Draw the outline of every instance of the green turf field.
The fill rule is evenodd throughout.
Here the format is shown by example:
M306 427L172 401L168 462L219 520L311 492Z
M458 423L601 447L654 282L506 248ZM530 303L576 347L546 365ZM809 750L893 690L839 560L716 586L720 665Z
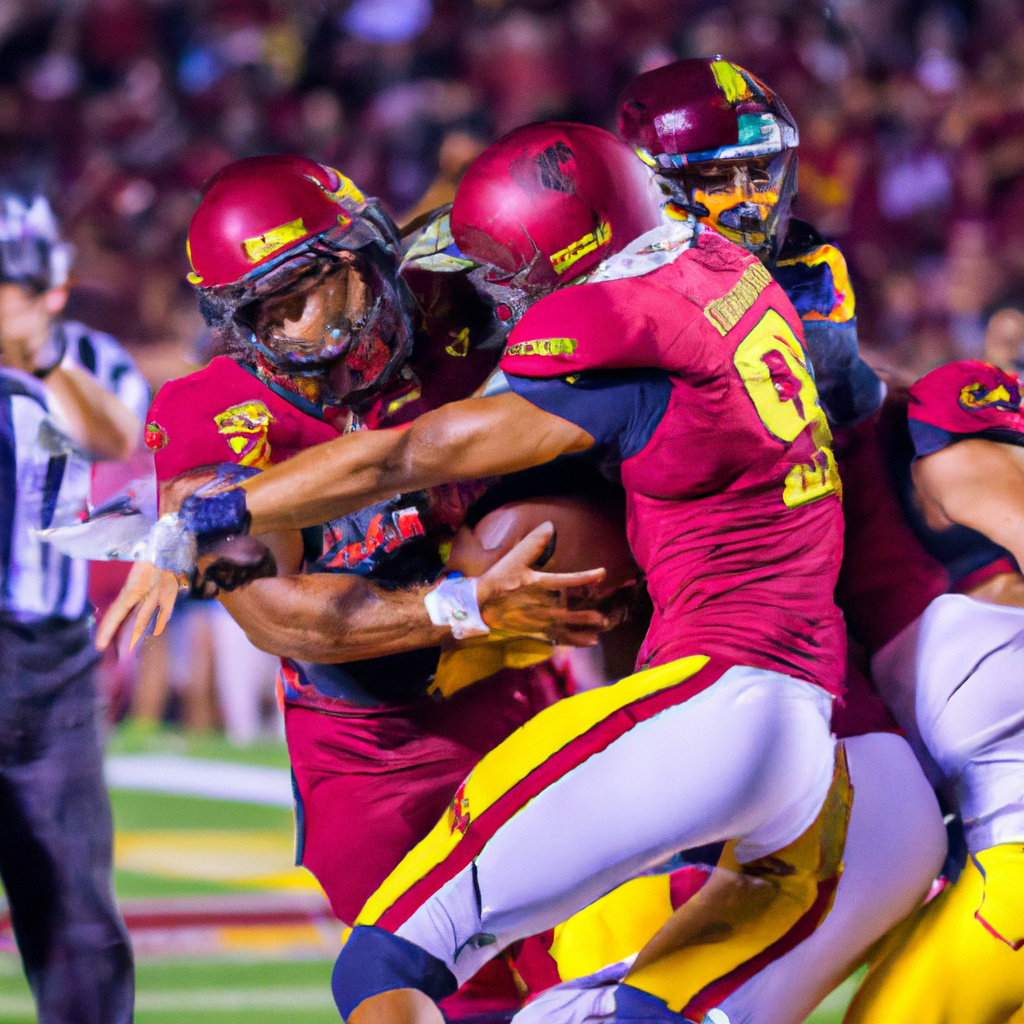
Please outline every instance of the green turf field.
M190 830L198 835L207 830L223 831L231 830L279 833L290 845L293 829L291 812L287 809L228 801L129 791L112 791L111 795L116 831L121 832L143 833L152 830ZM203 895L239 891L239 886L211 880L188 878L170 878L117 868L115 875L116 890L120 898Z
M220 734L184 734L173 728L161 726L140 728L132 723L120 727L111 734L107 743L107 753L112 754L163 753L183 754L193 757L273 767L287 768L289 763L286 745L282 740L261 740L243 749L232 745Z
M271 962L251 963L223 961L219 962L167 961L139 965L137 976L137 1020L138 1024L271 1024L276 1021L288 1024L338 1024L339 1018L330 997L330 961ZM0 1023L20 1024L34 1019L28 990L13 957L0 955ZM831 995L808 1020L808 1024L838 1024L856 985L851 981Z
M156 793L115 790L110 795L117 831L178 828L207 829L280 830L290 834L293 827L291 810L287 808L220 800Z
M224 961L218 962L173 960L139 964L137 971L136 1023L141 1024L267 1024L278 1021L288 1024L338 1024L339 1019L329 992L331 961L267 962L252 963ZM0 1022L18 1024L36 1019L27 987L14 957L0 955Z
M827 997L807 1020L807 1024L840 1024L847 1008L866 970L860 971Z
M335 1024L340 1020L330 994L331 960L271 961L224 959L142 961L137 967L137 1024ZM221 833L228 831L278 833L286 843L292 842L292 814L287 808L132 791L112 791L111 798L117 832L144 833L153 830L190 830L200 837L204 831ZM287 752L283 743L265 742L240 751L218 737L185 738L167 729L145 733L115 733L108 748L114 753L172 753L276 767L288 767ZM120 870L116 871L116 889L121 898L206 895L241 891L238 885ZM0 1024L19 1024L36 1019L29 992L16 957L0 954Z

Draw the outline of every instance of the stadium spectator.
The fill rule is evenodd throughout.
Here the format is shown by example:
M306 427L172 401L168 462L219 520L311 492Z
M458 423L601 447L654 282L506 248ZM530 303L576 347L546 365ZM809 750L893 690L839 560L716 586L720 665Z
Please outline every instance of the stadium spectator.
M190 3L186 0L8 0L0 24L0 132L5 163L52 193L83 258L74 303L132 341L149 344L168 338L160 297L184 273L183 234L201 182L231 158L265 152L298 150L327 163L341 163L400 216L417 213L449 192L468 156L500 132L540 117L566 117L610 126L617 91L634 73L678 57L720 50L782 90L802 127L802 195L797 209L838 238L851 258L864 340L885 350L885 359L923 370L949 356L981 351L981 311L996 292L1024 285L1024 9L994 0L924 6L905 0L848 0L839 6L735 0L711 6L692 0L319 0ZM891 297L910 281L927 295L927 328L909 332L884 324ZM985 235L980 255L964 237L963 221ZM979 287L986 265L998 265L1005 280Z

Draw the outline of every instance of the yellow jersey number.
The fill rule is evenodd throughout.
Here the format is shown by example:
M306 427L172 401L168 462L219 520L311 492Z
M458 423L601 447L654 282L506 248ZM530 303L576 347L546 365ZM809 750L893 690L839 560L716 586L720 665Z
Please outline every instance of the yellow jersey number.
M783 317L770 308L741 342L734 353L734 362L761 420L773 437L790 444L809 426L816 449L811 462L794 465L786 476L783 493L784 505L793 508L816 501L841 489L837 466L830 447L832 437L802 346Z

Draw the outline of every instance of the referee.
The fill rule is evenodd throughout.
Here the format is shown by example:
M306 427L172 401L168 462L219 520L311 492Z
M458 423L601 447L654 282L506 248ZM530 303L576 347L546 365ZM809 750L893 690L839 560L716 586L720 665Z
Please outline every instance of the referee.
M91 461L127 458L139 443L149 396L147 386L131 360L112 337L59 317L66 300L71 247L62 241L46 198L0 192L0 873L23 966L35 998L40 1024L123 1024L132 1020L134 989L132 955L126 930L115 906L112 879L112 817L102 774L102 756L93 673L98 656L92 641L86 563L60 554L38 539L33 530L70 523L87 505Z

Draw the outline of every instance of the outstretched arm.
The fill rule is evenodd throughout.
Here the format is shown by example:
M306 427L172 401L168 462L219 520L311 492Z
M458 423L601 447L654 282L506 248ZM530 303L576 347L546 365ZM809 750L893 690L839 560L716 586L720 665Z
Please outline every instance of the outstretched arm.
M973 528L1012 553L1019 564L1024 565L1024 448L981 438L970 438L918 459L913 465L913 479L921 498L929 526L940 529L956 523Z
M546 412L513 393L453 403L419 418L406 430L357 432L308 450L244 483L250 533L263 535L326 522L402 492L417 490L444 482L468 480L515 471L552 460L562 453L586 450L594 444L593 436L569 421ZM127 616L138 606L132 645L141 637L151 615L159 609L158 630L169 617L175 591L174 577L148 563L137 563L125 587L102 621L96 640L101 649L108 645ZM161 487L161 511L173 511L200 485L208 482L212 469L184 475Z
M336 663L371 658L437 645L451 638L451 627L432 624L423 600L432 584L388 591L357 575L324 573L261 579L219 598L255 645L275 655L322 663ZM478 578L477 593L482 617L489 627L523 633L540 633L559 643L581 646L590 644L613 623L600 610L567 608L566 589L596 585L604 576L603 568L576 573L544 573L533 568L552 536L552 523L544 523L525 537Z
M386 655L435 645L452 636L450 627L433 624L423 601L431 585L388 591L357 575L325 573L259 579L230 593L220 593L220 600L257 647L280 656L324 663L336 663ZM489 627L512 632L544 635L556 642L580 646L591 644L614 623L598 609L568 608L567 591L597 586L606 575L603 568L571 573L544 573L533 568L552 538L553 528L549 521L535 528L478 577L477 596L482 618ZM134 566L128 582L100 625L96 641L101 650L108 646L121 623L138 606L131 644L138 642L154 612L158 613L156 633L160 632L172 612L178 584L173 574L141 562Z
M544 411L513 392L491 397L455 402L419 417L408 429L357 432L310 449L244 483L251 533L257 534L314 525L342 516L394 495L447 483L505 474L547 462L562 454L586 450L594 444L593 437L575 424Z
M75 442L95 460L126 460L140 444L142 437L142 422L118 397L106 390L88 373L74 367L67 368L59 367L46 377L46 385L54 396L63 414L67 430Z

